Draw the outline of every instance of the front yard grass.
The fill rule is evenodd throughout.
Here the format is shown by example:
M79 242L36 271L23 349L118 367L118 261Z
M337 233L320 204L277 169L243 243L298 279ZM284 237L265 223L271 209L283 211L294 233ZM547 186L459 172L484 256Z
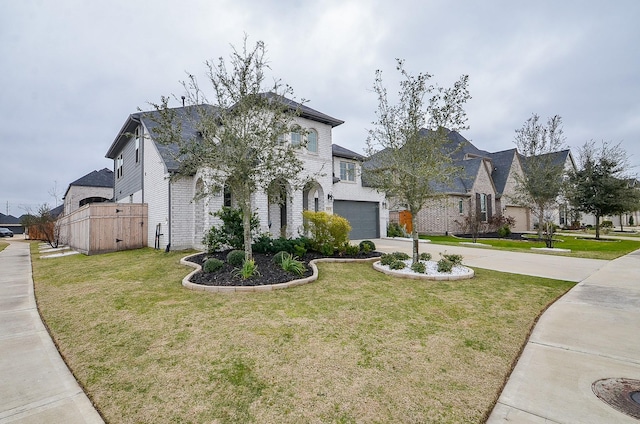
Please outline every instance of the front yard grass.
M476 278L469 280L435 282L393 278L373 270L371 264L321 263L319 281L292 289L261 293L214 294L184 290L179 281L191 270L177 263L183 252L166 253L147 249L92 256L78 255L40 261L32 244L34 280L38 307L68 365L109 423L204 423L304 423L308 422L361 423L399 422L480 423L488 415L537 316L548 304L571 288L573 283L476 269Z
M640 241L630 240L621 240L601 236L601 240L597 240L589 238L581 238L580 235L557 235L553 238L560 240L554 244L556 248L568 249L572 252L563 253L559 252L553 253L548 253L541 251L535 252L541 254L551 254L584 258L611 260L627 254L640 248ZM497 249L532 253L531 247L545 247L544 241L533 241L487 238L478 238L476 242L489 245ZM471 242L471 239L458 238L453 236L425 235L421 235L420 238L429 239L432 243L448 245L455 245L459 246L461 242Z
M6 247L10 244L4 241L0 241L0 252L6 248Z

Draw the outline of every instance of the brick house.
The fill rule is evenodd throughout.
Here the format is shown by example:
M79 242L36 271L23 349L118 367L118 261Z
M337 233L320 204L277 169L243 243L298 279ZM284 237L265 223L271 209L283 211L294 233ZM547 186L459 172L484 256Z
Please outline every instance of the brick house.
M212 214L224 206L235 205L233 194L226 191L198 200L193 200L199 188L206 183L204 174L199 171L194 175L170 181L169 177L179 169L176 160L176 146L163 145L155 141L153 112L142 112L129 115L105 156L114 161L114 198L116 202L148 203L148 245L163 249L170 245L171 249L202 248L202 236L212 226L220 223ZM365 227L354 223L351 238L374 238L386 231L387 214L384 208L384 195L362 186L359 176L360 155L332 144L332 129L344 122L303 105L290 101L291 106L299 108L300 114L294 121L307 131L308 145L298 153L305 163L304 171L312 180L301 190L295 190L284 180L285 201L281 204L271 199L265 192L254 193L252 204L259 217L260 232L269 232L273 236L297 236L302 230L302 211L306 209L331 212L345 211L346 217L356 222L361 215L371 216L375 212L374 218L368 220ZM182 118L183 133L196 132L189 120ZM187 108L174 108L178 117L186 117ZM300 137L300 133L290 133L286 141L291 142Z
M114 174L110 169L106 168L99 171L95 170L70 183L63 197L64 205L64 215L68 215L86 204L111 201L114 194Z

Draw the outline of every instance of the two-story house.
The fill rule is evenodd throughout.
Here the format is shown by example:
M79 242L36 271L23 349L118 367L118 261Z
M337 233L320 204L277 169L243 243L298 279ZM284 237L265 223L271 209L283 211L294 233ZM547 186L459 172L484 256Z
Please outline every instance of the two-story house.
M172 249L201 248L203 235L212 226L220 223L212 214L223 206L235 206L234 195L226 189L214 195L194 200L196 194L206 183L204 173L200 172L172 181L169 177L178 170L179 164L176 160L177 147L156 142L156 122L154 118L155 111L130 114L107 152L106 157L114 161L114 198L116 202L148 203L148 245L166 249L169 244ZM385 196L362 186L356 171L359 161L357 157L344 158L352 165L346 165L344 178L337 181L332 143L332 129L344 122L304 105L289 101L292 107L299 109L299 115L294 118L296 123L305 130L305 147L298 153L304 162L304 172L309 181L302 190L296 190L285 181L272 181L282 188L279 199L273 199L265 192L255 193L251 201L260 221L260 232L269 232L273 236L296 236L302 232L302 213L304 209L333 212L335 207L339 212L343 201L363 200L366 206L377 211L376 222L368 221L366 230L353 231L351 238L367 235L372 238L384 233L386 226L386 216L383 205ZM186 119L186 108L175 108L176 114L181 120L183 134L192 134L196 131L191 120ZM292 131L284 142L301 143L303 135ZM352 220L357 221L358 215L352 215Z

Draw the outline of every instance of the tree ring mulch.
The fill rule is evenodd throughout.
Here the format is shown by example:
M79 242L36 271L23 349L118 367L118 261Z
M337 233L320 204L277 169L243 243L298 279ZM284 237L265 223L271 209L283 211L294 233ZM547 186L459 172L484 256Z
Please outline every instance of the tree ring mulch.
M595 395L610 406L623 413L636 419L640 419L640 380L624 378L607 378L596 381L592 385L592 389Z
M192 255L182 259L182 263L198 268L183 279L183 286L196 290L219 291L231 291L235 288L262 288L266 289L278 286L286 287L299 284L290 284L297 282L308 282L314 275L314 267L312 261L324 260L331 261L367 261L374 260L380 257L383 253L375 251L366 254L362 253L354 256L339 255L331 256L324 256L314 252L309 252L299 259L306 267L306 272L301 275L286 272L278 265L273 262L273 254L257 253L252 254L259 274L246 280L238 275L235 268L226 262L226 257L229 251L204 253ZM216 258L224 262L223 268L213 273L204 273L201 268L206 260L211 258ZM221 289L227 288L230 290L215 290L215 286Z

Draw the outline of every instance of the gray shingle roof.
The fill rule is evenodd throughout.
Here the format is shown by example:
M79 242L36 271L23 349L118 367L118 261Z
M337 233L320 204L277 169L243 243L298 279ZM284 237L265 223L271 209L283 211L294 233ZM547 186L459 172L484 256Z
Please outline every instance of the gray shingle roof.
M362 155L345 148L336 144L332 144L332 156L339 157L343 158L356 160L360 161L364 161L366 158Z
M492 160L493 168L491 175L498 195L502 195L504 191L510 170L514 160L516 160L517 150L515 148L499 152L491 153L487 156Z
M113 171L107 168L97 171L95 170L76 180L69 185L72 186L80 186L97 187L101 187L114 188L114 178Z

